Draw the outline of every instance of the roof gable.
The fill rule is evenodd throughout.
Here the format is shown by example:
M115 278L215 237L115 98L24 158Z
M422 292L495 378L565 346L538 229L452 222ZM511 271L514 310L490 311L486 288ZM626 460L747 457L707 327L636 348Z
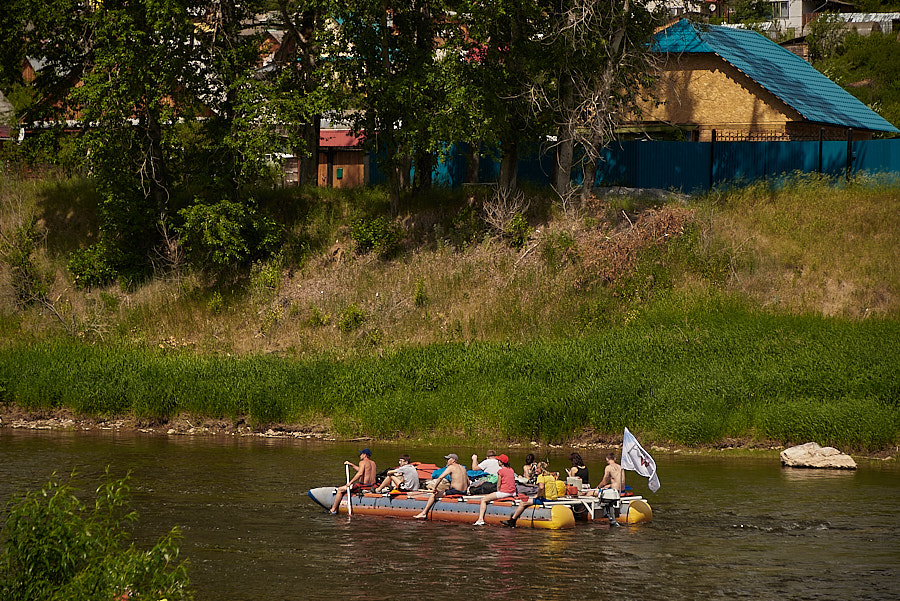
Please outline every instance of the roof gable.
M898 129L815 69L803 59L754 31L727 27L692 23L683 19L655 34L653 50L662 53L714 53L729 63L798 112L808 121L866 130L900 133Z

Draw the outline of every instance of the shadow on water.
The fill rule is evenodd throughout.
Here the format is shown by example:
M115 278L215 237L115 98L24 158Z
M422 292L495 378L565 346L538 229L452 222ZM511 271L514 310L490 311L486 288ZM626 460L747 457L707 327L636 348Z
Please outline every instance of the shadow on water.
M108 464L115 475L133 472L133 502L141 517L136 538L141 545L151 542L177 524L183 528L182 552L191 560L191 575L199 601L335 599L384 599L392 597L514 599L595 599L613 596L646 600L741 599L896 599L900 574L900 521L896 513L900 482L898 467L839 472L783 469L776 458L725 458L668 454L656 456L663 488L649 495L644 480L629 473L629 482L653 504L655 521L643 526L614 528L587 526L561 532L471 526L356 516L331 516L305 496L310 487L343 482L343 459L355 459L355 445L274 439L195 439L0 430L0 491L5 499L15 492L41 486L53 471L66 475L76 467L86 478L99 477ZM385 468L403 451L422 461L441 463L445 449L374 446L375 460ZM595 480L603 471L602 452L582 452ZM565 468L567 451L559 450L550 458L555 469ZM526 451L511 450L517 470ZM464 458L481 449L452 449Z

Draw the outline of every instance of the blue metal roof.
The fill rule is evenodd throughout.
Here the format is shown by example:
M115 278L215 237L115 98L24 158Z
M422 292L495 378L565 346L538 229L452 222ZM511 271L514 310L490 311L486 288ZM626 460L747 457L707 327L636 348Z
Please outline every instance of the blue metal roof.
M683 19L654 35L654 51L662 53L714 53L735 67L798 112L808 121L864 130L900 133L898 129L814 68L806 61L760 34L750 30L702 24L695 24Z

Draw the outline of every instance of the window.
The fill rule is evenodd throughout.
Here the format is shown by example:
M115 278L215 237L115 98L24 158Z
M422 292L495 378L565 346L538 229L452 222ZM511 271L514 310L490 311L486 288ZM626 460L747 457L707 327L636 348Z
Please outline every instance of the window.
M772 3L773 7L773 17L777 19L785 19L789 18L789 1L777 1Z

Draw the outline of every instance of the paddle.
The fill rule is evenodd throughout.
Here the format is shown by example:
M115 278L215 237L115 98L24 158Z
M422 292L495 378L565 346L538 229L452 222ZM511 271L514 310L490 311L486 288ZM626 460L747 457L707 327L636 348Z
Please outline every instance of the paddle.
M345 464L345 468L347 487L348 515L352 516L352 497L350 484L349 465Z

